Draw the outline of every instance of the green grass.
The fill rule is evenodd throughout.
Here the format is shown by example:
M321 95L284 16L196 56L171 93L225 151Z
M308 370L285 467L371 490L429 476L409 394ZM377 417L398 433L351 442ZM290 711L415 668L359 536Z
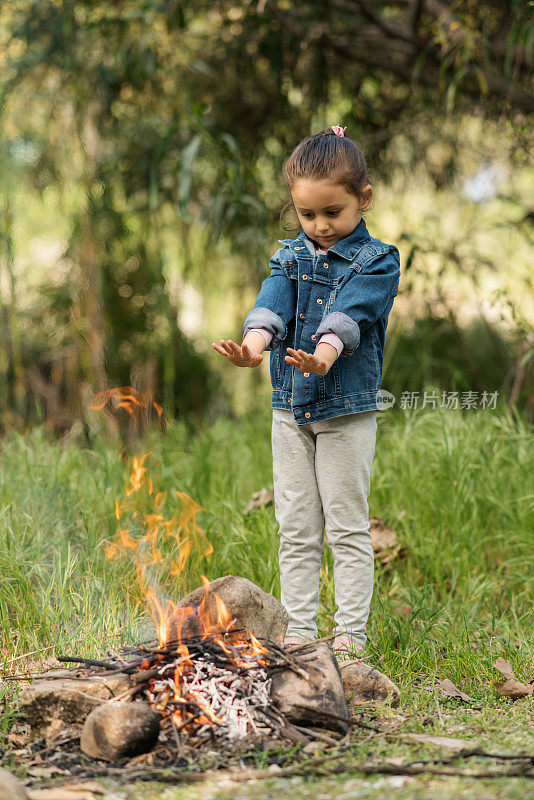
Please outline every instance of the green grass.
M532 431L521 418L503 409L478 411L389 411L380 415L369 511L395 529L405 551L389 568L377 567L366 659L372 664L381 657L380 667L400 685L407 730L448 733L523 750L531 717L531 698L512 703L499 698L491 682L500 677L490 665L498 655L510 659L520 680L534 679L532 630L534 497ZM0 474L0 670L6 673L19 671L27 661L60 652L98 655L120 642L135 640L146 617L131 564L127 559L105 560L104 546L115 534L114 504L130 473L118 447L100 435L90 449L48 440L40 428L25 435L13 434L2 443ZM152 431L139 448L150 453L147 463L157 489L177 489L191 495L203 508L197 520L214 546L214 555L187 570L181 581L164 587L171 596L198 585L201 572L212 578L225 574L243 575L278 596L276 523L271 505L245 516L242 512L254 490L272 487L269 410L257 416L217 420L192 434L181 421L170 425L164 438ZM326 553L323 564L320 625L327 633L334 613L332 560ZM447 677L479 703L480 709L467 709L459 700L441 698L434 681ZM0 690L0 733L7 729L17 709L13 690L5 685Z

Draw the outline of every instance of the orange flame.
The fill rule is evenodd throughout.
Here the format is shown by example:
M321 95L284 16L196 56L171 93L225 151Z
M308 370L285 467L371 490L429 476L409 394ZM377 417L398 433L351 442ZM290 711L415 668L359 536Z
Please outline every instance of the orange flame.
M90 405L93 410L103 411L109 404L114 412L117 409L123 409L131 416L136 424L141 410L152 408L156 411L159 419L162 419L163 408L157 403L151 400L149 394L144 394L129 386L123 387L115 387L96 394L94 395Z
M190 697L203 711L197 718L185 710L187 697L182 697L182 679L186 670L193 666L185 640L188 635L211 637L236 666L248 668L267 662L259 657L267 653L267 649L251 634L249 640L232 630L234 622L222 599L212 591L208 577L201 575L205 591L197 609L192 606L180 607L171 600L161 600L149 579L148 568L157 568L159 575L163 570L173 577L182 576L194 553L196 553L196 564L214 552L214 548L196 521L196 515L204 509L186 493L176 490L172 494L156 490L146 464L150 453L133 457L131 472L124 490L124 497L115 499L115 518L119 523L114 540L105 546L106 559L127 553L133 558L137 574L137 580L155 624L159 648L176 642L176 654L179 661L174 670L174 687L169 695L159 695L158 710L165 716L170 716L188 730L190 721L192 725L223 722L213 712L202 698L190 690ZM113 409L122 408L134 417L140 409L147 407L147 399L130 387L120 387L95 395L92 407L101 410L109 403ZM179 710L167 709L170 699L182 706ZM161 406L152 403L161 418Z
M157 634L160 645L165 643L169 640L170 630L170 616L160 602L155 591L152 586L149 586L147 590L146 596L149 603L151 614L156 625Z
M213 547L196 521L196 515L203 508L184 492L176 491L174 495L182 506L169 516L163 512L169 503L168 492L156 491L151 499L154 489L152 480L148 473L146 462L150 454L146 453L140 456L133 456L131 473L124 491L125 499L115 501L115 516L118 522L129 516L133 522L131 527L118 527L114 541L106 546L105 552L106 558L112 558L128 550L135 558L139 584L153 613L156 625L160 627L160 645L167 640L160 622L162 616L176 617L174 604L154 603L154 595L149 593L146 569L160 564L172 577L183 575L194 550L197 554L196 563L213 552ZM152 505L152 509L142 510L147 503Z
M146 473L146 469L143 465L145 460L149 454L145 453L140 459L134 455L132 473L129 479L130 486L126 490L126 496L130 496L134 493L140 491Z

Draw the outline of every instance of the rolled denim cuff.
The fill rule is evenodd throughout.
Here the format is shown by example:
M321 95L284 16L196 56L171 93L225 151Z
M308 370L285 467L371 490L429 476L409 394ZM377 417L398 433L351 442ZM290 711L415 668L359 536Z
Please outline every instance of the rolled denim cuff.
M327 314L321 322L315 334L317 338L326 333L334 333L342 340L344 347L340 357L352 356L359 344L360 340L360 329L358 324L350 317L342 312L335 311Z
M287 329L282 319L268 308L260 307L256 307L249 312L246 317L244 323L244 329L243 338L251 329L264 328L274 335L271 342L267 345L266 350L271 350L278 346L285 338Z

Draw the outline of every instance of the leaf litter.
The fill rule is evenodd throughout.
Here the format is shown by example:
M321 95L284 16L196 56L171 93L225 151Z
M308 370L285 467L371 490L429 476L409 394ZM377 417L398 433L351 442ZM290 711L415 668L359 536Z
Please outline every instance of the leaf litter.
M500 696L514 700L534 695L534 680L527 684L520 681L516 678L513 668L509 661L499 656L492 665L506 679L502 681L492 681Z
M242 513L246 515L256 508L261 508L274 502L274 496L272 492L263 487L262 489L253 493L250 501Z
M438 687L444 696L460 698L462 701L471 703L477 702L476 700L465 693L458 689L450 679L446 678L437 683Z

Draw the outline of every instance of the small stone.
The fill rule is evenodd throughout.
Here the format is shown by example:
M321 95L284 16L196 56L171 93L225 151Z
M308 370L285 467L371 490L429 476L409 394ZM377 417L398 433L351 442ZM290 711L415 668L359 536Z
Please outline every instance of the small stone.
M275 642L281 642L287 628L288 620L287 612L278 600L270 594L265 592L252 582L246 578L229 575L214 580L209 584L208 609L213 613L214 619L217 615L214 594L220 597L228 610L231 619L235 619L234 629L243 629L257 637L269 639ZM203 586L194 590L180 601L179 607L183 608L187 606L198 607L205 596L206 590ZM179 638L180 633L171 621L170 639ZM181 631L183 635L188 635L188 620Z
M344 695L341 677L335 656L326 644L320 643L311 648L292 655L299 667L309 675L309 680L289 668L273 675L271 687L271 696L275 704L290 722L301 725L311 725L346 733L348 729L347 721L349 714Z
M311 741L302 748L302 752L308 755L313 756L317 756L321 754L324 749L324 745L321 745L321 743L316 741Z
M76 678L40 679L30 686L21 694L20 701L27 721L31 726L33 735L43 735L48 746L62 734L76 735L91 711L95 708L126 689L130 686L129 678L121 673L108 677L104 676L87 679Z
M130 702L124 703L111 701L93 710L87 718L83 727L80 744L82 751L93 758L111 762L149 752L158 739L160 728L160 716L148 704L140 702Z
M27 795L22 785L16 777L7 770L0 768L0 800L27 800Z
M400 702L400 689L392 680L382 673L361 661L353 661L340 664L340 669L345 697L349 707L353 709L363 704L383 702L390 698L392 706L398 706Z

